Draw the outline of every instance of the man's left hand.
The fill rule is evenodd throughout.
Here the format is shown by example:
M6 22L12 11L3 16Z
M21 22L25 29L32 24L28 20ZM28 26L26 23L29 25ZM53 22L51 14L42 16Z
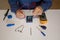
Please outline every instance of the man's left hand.
M43 9L39 6L37 7L33 10L33 16L42 15L43 11Z

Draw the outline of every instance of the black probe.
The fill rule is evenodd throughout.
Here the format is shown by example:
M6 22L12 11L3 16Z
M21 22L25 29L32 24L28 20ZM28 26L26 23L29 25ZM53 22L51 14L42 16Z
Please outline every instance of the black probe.
M9 9L8 9L6 13L5 12L3 20L5 20L6 16L8 15Z

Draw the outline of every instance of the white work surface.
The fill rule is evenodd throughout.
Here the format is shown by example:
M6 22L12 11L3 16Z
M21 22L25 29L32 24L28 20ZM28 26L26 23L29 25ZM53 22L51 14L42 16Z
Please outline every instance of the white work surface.
M46 35L45 38L36 27L40 27L38 25L40 24L41 25L38 18L33 18L33 23L26 23L26 18L24 19L20 19L16 18L15 14L10 11L9 10L9 14L7 15L12 15L14 17L12 19L8 19L6 16L6 18L3 22L4 15L6 12L6 10L0 10L0 40L60 40L60 10L50 10L46 11L46 15L48 20L48 22L45 26L47 27L47 30L44 30L40 28L40 30L44 31ZM24 28L22 33L18 32L15 31L16 28L20 26L20 25L24 25ZM9 27L5 26L9 23L14 23L15 25L11 27ZM30 26L32 29L32 35L30 35ZM26 12L28 11L25 10L26 13L30 13L30 11Z

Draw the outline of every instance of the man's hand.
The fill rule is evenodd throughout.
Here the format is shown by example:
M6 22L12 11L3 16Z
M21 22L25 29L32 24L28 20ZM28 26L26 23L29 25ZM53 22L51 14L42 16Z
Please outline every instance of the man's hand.
M16 13L16 17L20 19L25 18L25 16L22 10L17 10Z
M42 15L43 9L39 6L37 6L33 11L33 15L35 16L40 15Z

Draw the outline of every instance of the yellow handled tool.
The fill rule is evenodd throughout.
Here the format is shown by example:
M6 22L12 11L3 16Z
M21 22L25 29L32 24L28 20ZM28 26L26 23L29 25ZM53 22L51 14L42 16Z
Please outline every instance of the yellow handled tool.
M42 15L39 15L39 19L41 24L46 24L47 23L47 19L45 13L42 13Z

